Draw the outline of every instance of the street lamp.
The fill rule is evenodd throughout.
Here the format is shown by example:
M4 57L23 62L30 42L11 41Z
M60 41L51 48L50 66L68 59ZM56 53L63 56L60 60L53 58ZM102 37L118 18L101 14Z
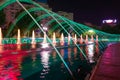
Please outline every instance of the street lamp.
M88 30L89 33L94 33L94 30Z
M47 27L44 26L43 29L46 33L47 30Z
M41 26L42 26L44 31L47 32L48 29L45 25L41 24Z

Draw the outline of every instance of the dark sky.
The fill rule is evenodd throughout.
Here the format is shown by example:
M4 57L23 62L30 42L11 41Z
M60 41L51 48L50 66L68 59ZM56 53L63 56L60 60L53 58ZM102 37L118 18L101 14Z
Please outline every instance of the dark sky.
M35 0L38 1L46 3L48 1L46 0Z
M48 1L52 1L51 2L53 6L53 10L56 11L63 10L61 11L73 12L74 14L74 20L80 22L90 22L94 24L99 25L101 24L103 19L115 19L115 18L119 20L120 18L120 1L118 0L50 0Z

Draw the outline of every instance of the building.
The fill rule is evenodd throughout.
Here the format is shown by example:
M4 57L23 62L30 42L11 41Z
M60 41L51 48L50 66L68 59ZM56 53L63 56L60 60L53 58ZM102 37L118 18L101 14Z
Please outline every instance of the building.
M17 15L18 17L18 13L23 11L22 7L16 3L12 3L14 4L8 5L5 9L4 7L4 12L6 16L6 20L5 18L6 22L6 25L5 23L6 29L11 25L9 24L14 23L14 20L15 22ZM71 20L73 20L73 13L69 13L61 11L59 11L56 13L67 18ZM47 5L47 3L36 2L46 9L51 11L53 9L51 8ZM53 18L49 17L47 18L46 18L40 21L40 25L41 24L45 25L48 21L52 19ZM26 3L22 3L26 8L30 8L35 7L34 5ZM43 11L35 11L35 15L36 14L39 16L47 13Z
M12 3L14 4L8 5L5 9L4 7L4 12L6 16L6 26L9 26L9 24L13 23L15 20L18 14L16 13L18 13L22 10L21 6L16 3ZM26 7L33 7L33 5L25 3L22 4Z
M63 12L64 11L59 11L56 13L67 18L71 20L73 20L73 13Z
M4 7L4 12L6 16L6 26L8 27L10 24L14 22L18 14L16 13L18 13L22 10L23 10L21 6L16 3L12 3L14 4L8 5L5 9ZM49 7L47 4L48 3L44 3L36 2L46 9L51 10L53 9L50 8ZM30 8L34 7L34 5L26 3L22 3L26 8ZM46 12L40 11L37 11L35 12L38 16L43 14Z

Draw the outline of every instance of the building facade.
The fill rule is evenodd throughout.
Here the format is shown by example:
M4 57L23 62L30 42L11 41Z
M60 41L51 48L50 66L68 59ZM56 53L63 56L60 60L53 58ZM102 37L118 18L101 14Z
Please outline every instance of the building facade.
M71 13L70 13L62 11L59 11L56 13L62 16L71 20L73 20L73 15L75 14Z

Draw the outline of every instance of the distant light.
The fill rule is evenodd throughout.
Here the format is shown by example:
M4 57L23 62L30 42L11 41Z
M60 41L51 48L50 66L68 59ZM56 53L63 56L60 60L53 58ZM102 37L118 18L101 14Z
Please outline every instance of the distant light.
M106 23L112 23L114 21L112 20L106 20Z
M47 27L43 27L43 30L47 31Z
M88 32L93 33L95 31L93 30L88 30Z
M103 20L103 23L108 23L108 24L112 23L116 23L118 21L115 19L109 19L107 20Z

